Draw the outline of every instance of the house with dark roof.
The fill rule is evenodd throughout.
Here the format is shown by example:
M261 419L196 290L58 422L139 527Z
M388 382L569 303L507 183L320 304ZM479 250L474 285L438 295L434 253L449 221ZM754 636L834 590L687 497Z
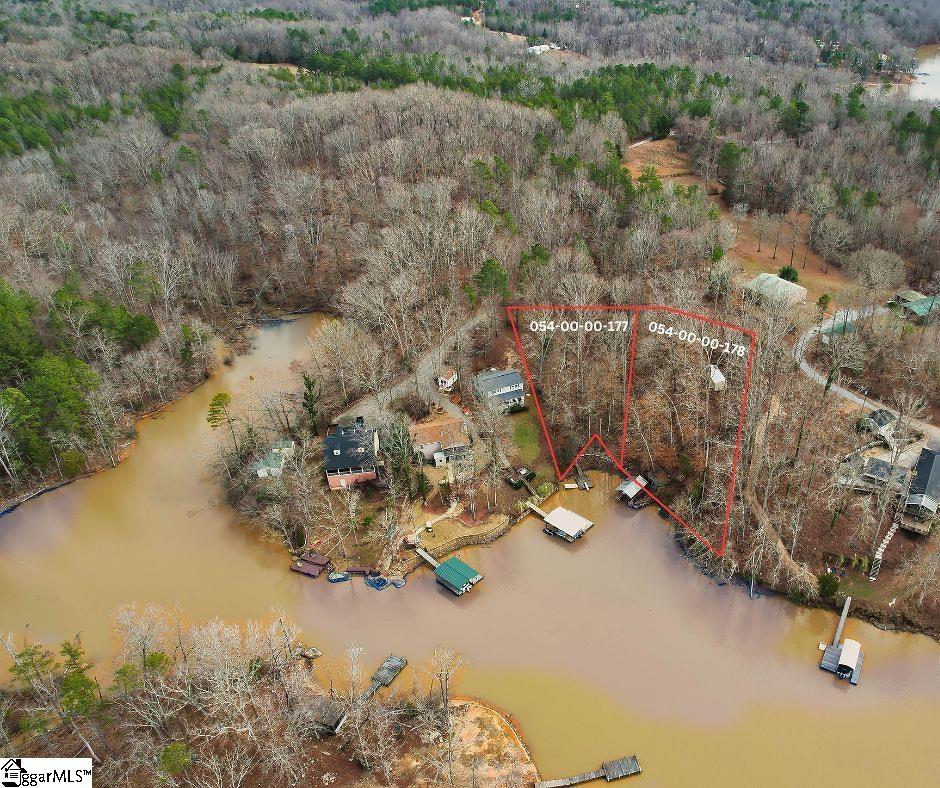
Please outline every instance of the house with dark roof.
M362 417L357 417L354 423L347 425L338 425L331 434L324 439L324 470L330 489L341 489L378 478L378 456L379 439L377 430L366 425Z
M481 401L493 404L500 408L505 409L524 404L525 396L524 385L520 374L514 370L503 370L492 368L476 375L474 379L474 390Z
M923 448L913 472L905 503L905 512L922 521L931 519L937 515L940 508L940 451Z

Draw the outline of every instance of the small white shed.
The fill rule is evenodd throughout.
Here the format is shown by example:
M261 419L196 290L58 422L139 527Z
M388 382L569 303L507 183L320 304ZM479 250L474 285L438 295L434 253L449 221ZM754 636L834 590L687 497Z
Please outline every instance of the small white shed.
M710 388L714 391L724 391L726 387L726 379L720 369L712 363L709 367Z

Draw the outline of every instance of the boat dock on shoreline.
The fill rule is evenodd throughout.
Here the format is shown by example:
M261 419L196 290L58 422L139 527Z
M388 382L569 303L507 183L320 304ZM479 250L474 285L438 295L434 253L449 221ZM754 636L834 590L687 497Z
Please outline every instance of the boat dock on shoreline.
M571 777L537 782L534 788L562 788L604 778L608 782L641 773L642 769L635 755L631 755L617 760L604 762L599 770L581 774Z
M819 668L836 674L838 678L848 678L853 687L858 685L864 657L860 645L857 641L850 639L840 642L847 619L852 597L848 596L845 600L842 611L832 643L827 646L821 642L820 647L824 652Z

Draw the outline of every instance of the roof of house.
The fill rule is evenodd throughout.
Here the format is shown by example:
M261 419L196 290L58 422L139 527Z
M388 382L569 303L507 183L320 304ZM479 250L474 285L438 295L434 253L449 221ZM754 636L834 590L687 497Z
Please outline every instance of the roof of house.
M647 482L642 475L638 475L635 479L627 480L621 483L616 489L618 492L632 500L641 490L646 488Z
M935 311L940 311L940 296L928 296L915 301L908 302L903 306L919 317L923 317Z
M443 378L448 379L454 376L456 372L453 368L447 367L440 370L439 377Z
M895 297L896 301L907 303L921 300L925 297L921 292L908 289L897 292Z
M895 421L897 417L890 411L883 409L877 409L869 413L867 417L870 420L880 427L882 427Z
M893 481L899 483L903 483L907 475L907 469L901 466L896 466L887 461L875 458L867 458L862 470L863 475L885 482Z
M286 439L275 442L273 445L272 450L281 450L290 449L294 448L294 441L291 439Z
M940 451L923 448L914 470L914 474L909 491L909 496L925 496L940 501Z
M283 469L285 463L285 459L283 455L272 450L267 453L264 457L252 464L251 469L256 472L260 470L269 469L275 469L279 470Z
M593 526L593 522L574 512L566 509L562 507L558 507L550 512L545 518L545 522L560 531L573 538L577 537Z
M324 439L324 470L329 471L334 471L342 469L374 466L377 462L374 449L374 442L375 430L358 422L348 426L338 426L333 433Z
M793 304L806 301L807 289L800 285L781 278L777 275L765 272L758 275L745 285L745 290L775 303Z
M477 374L474 379L474 384L478 392L482 395L486 395L506 387L522 385L522 378L516 370L511 370L489 369Z
M469 440L466 423L462 419L447 415L441 415L408 427L414 443L419 446L440 443L442 449L464 446L469 445Z

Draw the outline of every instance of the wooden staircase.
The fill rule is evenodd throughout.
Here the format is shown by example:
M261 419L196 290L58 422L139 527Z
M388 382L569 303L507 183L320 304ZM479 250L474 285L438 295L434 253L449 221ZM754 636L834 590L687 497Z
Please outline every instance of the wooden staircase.
M884 553L891 540L898 530L900 526L900 517L897 516L875 552L869 576L869 581L874 581L880 572L880 570Z
M897 506L892 524L879 546L875 551L869 575L869 581L872 582L876 579L880 571L883 556L888 545L901 526L904 509L904 505L910 489L911 478L909 475L907 484L902 494L898 497Z

